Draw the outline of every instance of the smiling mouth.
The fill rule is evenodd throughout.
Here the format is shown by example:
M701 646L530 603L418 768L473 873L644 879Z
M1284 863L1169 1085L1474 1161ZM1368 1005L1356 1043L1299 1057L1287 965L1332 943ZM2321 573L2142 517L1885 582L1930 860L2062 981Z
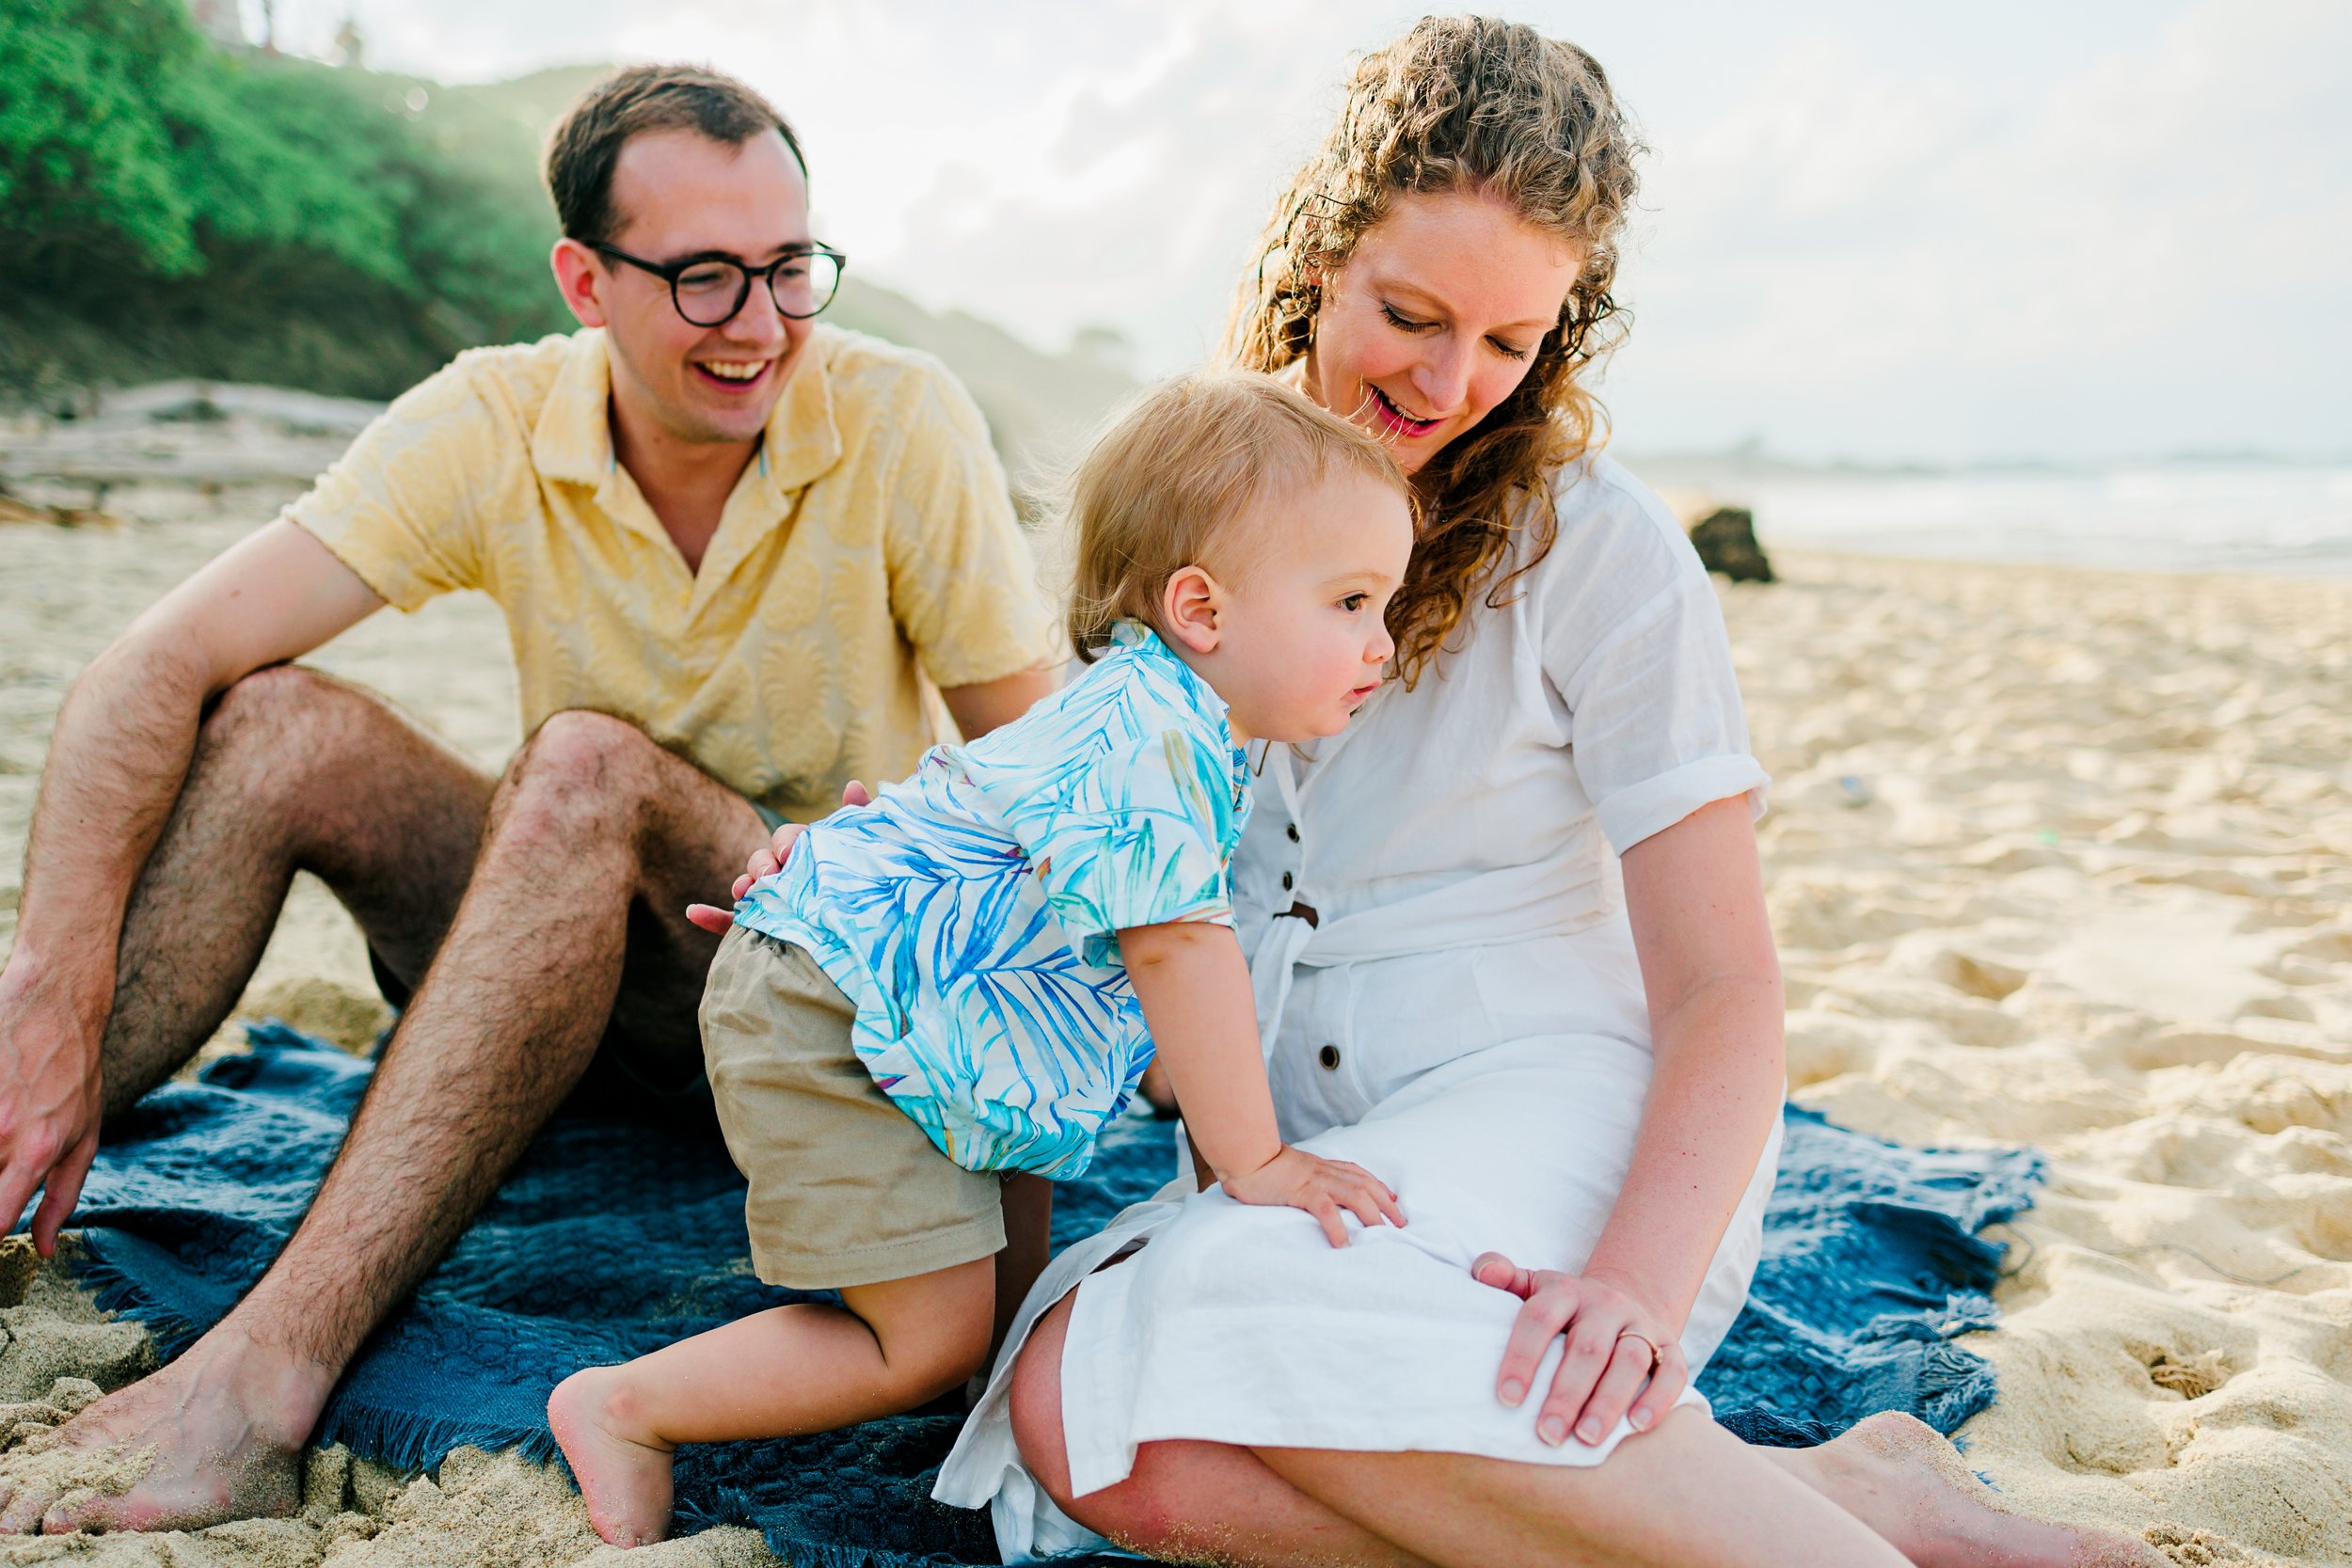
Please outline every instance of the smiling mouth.
M744 361L702 361L691 362L698 376L707 384L731 392L740 392L756 387L764 382L775 362L770 359Z
M1411 438L1425 435L1440 423L1440 420L1416 420L1407 415L1376 387L1369 387L1376 412L1385 427L1401 437Z

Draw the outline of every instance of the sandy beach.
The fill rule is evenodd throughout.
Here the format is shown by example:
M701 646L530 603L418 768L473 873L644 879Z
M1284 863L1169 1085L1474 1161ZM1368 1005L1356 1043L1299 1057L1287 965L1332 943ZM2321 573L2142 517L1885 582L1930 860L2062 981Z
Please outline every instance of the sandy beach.
M2182 1564L2352 1561L2352 581L2170 577L1779 553L1784 582L1724 590L1758 751L1777 781L1761 841L1789 986L1789 1063L1794 1098L1860 1130L1920 1143L2030 1143L2051 1167L2041 1203L2013 1227L2001 1328L1970 1341L1998 1368L2001 1400L1962 1432L1969 1462L2024 1508L2143 1531ZM523 1568L612 1562L560 1472L461 1450L434 1480L409 1480L330 1452L310 1461L302 1516L173 1536L0 1540L0 1563L215 1564L249 1568L495 1562ZM72 674L138 610L268 512L260 490L141 500L141 517L110 527L0 526L0 951L11 941L24 835L54 713ZM516 741L514 689L498 613L485 601L463 598L365 623L314 662L385 691L493 768ZM145 1339L11 1251L0 1262L0 1448L148 1365ZM321 888L301 884L244 1006L359 1045L382 1022L356 932ZM632 1554L634 1568L771 1560L751 1532L732 1529Z

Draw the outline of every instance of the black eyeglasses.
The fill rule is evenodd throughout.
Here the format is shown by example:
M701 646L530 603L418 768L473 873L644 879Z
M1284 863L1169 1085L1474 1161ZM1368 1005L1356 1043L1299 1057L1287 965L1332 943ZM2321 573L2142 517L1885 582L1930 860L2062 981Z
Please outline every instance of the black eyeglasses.
M777 312L790 319L808 319L823 311L835 296L847 257L822 245L795 249L764 267L752 267L729 258L704 256L669 263L647 261L605 244L590 242L590 247L605 257L634 266L667 281L675 309L691 325L713 328L733 320L746 303L754 279L765 279Z

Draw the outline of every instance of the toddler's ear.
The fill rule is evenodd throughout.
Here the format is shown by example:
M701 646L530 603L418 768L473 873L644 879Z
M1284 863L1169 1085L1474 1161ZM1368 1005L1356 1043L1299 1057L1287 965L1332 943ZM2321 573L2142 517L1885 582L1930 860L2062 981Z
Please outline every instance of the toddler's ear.
M1220 586L1205 568L1192 563L1172 574L1163 591L1160 606L1162 635L1190 652L1204 656L1214 652L1220 640L1219 616L1223 595Z

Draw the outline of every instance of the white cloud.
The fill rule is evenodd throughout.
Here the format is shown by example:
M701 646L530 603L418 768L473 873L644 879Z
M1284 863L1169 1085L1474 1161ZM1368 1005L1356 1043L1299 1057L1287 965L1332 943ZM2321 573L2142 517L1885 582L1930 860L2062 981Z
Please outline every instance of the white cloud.
M1773 63L1744 100L1668 150L1653 244L1632 274L1645 336L1622 378L1623 402L1645 412L1676 397L1715 406L1694 438L1722 440L1746 428L1799 449L1961 454L2226 444L2340 447L2352 432L2352 409L2328 377L2290 388L2280 377L2317 339L2352 354L2352 308L2340 258L2352 244L2352 116L2339 84L2352 74L2352 10L2280 1L2193 7L2152 37L2087 60L2020 103L1955 73L1893 79L1835 55Z
M1624 439L1645 447L1722 443L1754 432L1795 451L1886 456L2158 450L2185 444L2343 448L2352 437L2352 407L2336 388L2351 354L2352 9L2331 0L2078 0L2065 8L1985 0L1963 14L1835 0L1761 8L1727 0L1614 8L1529 0L1530 21L1592 47L1638 112L1656 152L1623 284L1639 324L1610 381ZM1351 54L1391 38L1424 8L1388 0L1211 0L1190 6L1014 0L982 8L935 0L675 0L659 9L609 0L359 0L376 60L472 79L582 58L704 57L753 79L787 106L811 148L820 224L864 272L1056 345L1089 322L1119 326L1155 371L1187 363L1211 344L1274 189L1322 132ZM342 0L278 0L290 28L307 15Z

